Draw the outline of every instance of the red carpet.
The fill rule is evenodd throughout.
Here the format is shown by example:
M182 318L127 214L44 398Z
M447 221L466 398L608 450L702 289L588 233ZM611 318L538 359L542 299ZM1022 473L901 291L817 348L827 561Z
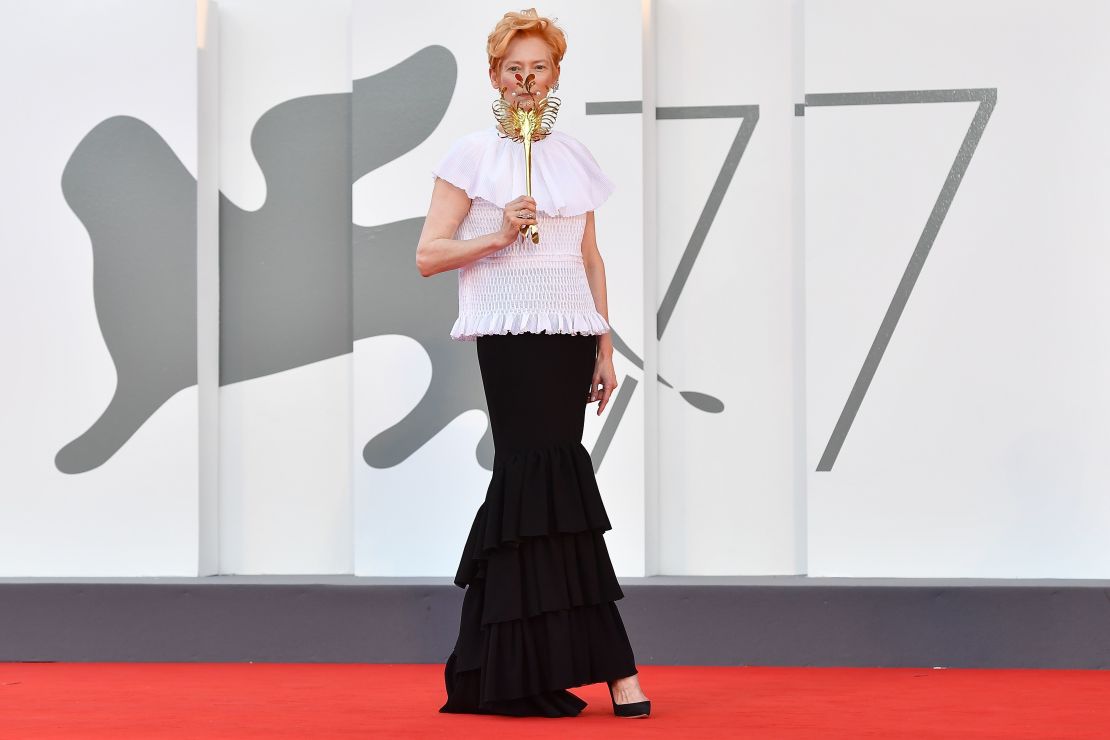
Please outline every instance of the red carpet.
M590 704L579 717L550 719L439 714L444 695L441 665L155 663L0 663L0 739L44 738L276 738L485 737L508 733L526 733L525 737L595 737L942 738L1110 738L1110 671L717 667L641 667L641 684L653 704L650 719L613 718L605 685L597 684L573 690Z

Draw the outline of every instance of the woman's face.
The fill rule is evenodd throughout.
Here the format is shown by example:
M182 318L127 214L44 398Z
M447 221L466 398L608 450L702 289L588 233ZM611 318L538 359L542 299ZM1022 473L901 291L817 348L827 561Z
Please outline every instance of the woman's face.
M519 34L512 40L499 64L500 70L490 70L490 78L495 89L505 88L504 98L509 103L517 103L523 108L531 108L532 100L518 84L516 74L526 79L529 74L535 75L532 91L536 100L542 99L558 78L558 69L553 65L550 50L542 38L529 34Z

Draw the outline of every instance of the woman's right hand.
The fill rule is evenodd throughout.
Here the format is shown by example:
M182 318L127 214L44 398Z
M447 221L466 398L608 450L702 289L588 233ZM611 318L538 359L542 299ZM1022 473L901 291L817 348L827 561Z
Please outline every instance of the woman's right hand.
M530 196L522 195L506 204L503 210L503 220L502 227L498 235L501 248L511 245L520 235L522 226L537 223L536 215L536 200ZM520 217L520 212L525 212L529 217Z

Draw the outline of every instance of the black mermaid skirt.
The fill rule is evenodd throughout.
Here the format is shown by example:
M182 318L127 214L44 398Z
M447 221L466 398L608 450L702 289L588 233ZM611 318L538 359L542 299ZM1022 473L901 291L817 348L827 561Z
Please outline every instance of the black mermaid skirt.
M590 455L581 442L586 404L596 356L597 336L588 335L527 333L479 336L476 345L495 447L492 477L483 503L477 509L453 583L465 589L458 638L444 669L447 699L440 712L556 717L577 715L587 704L567 688L626 677L637 673L633 652L615 601L623 598L602 534L611 528L596 481Z

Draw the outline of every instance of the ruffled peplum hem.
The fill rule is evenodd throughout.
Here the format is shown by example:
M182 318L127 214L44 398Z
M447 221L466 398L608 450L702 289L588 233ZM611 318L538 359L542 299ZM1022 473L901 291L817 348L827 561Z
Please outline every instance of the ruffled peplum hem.
M496 335L546 332L550 334L572 334L595 335L610 332L610 324L595 310L582 312L550 311L493 312L480 314L460 313L450 332L451 339L462 341L474 341L480 335Z
M498 453L486 499L476 513L454 582L465 589L458 641L444 671L448 700L440 711L552 716L578 714L586 703L565 689L628 676L637 672L632 650L615 601L623 598L602 534L611 528L587 452L580 442Z

